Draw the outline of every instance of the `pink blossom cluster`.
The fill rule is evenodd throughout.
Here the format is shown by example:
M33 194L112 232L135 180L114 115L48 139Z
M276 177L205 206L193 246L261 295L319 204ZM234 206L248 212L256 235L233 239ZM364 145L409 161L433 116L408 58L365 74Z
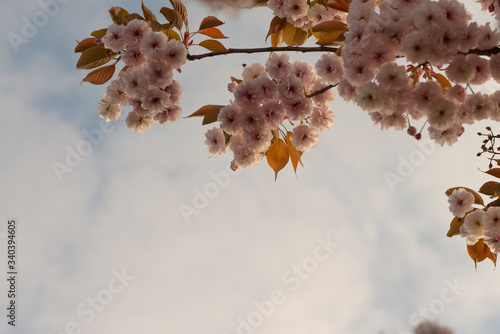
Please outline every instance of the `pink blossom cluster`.
M266 3L269 9L273 10L273 14L281 18L286 18L288 22L298 28L302 28L306 30L319 23L332 20L345 21L346 13L341 12L325 5L321 3L317 3L311 6L307 0L270 0ZM332 3L335 1L328 1Z
M328 130L334 122L330 104L335 95L334 90L329 89L309 97L327 86L336 84L343 76L342 58L330 53L322 55L314 68L309 62L297 61L292 63L287 53L273 53L264 65L256 63L246 66L243 71L241 83L232 82L227 88L234 94L234 100L220 110L218 117L220 126L207 131L205 144L211 155L220 155L228 146L234 155L233 168L254 166L261 162L273 139L286 133L286 123L294 126L290 139L297 150L304 152L315 146L319 139L318 132Z
M179 83L173 79L173 70L179 69L187 60L187 50L183 43L175 39L169 39L165 33L152 31L145 21L134 19L125 26L113 24L109 26L106 35L101 39L105 47L118 54L126 66L108 86L104 97L99 103L98 109L100 116L108 121L117 121L122 113L121 106L130 105L133 109L129 112L125 121L127 126L137 133L142 133L154 123L164 124L168 121L174 122L178 120L182 111L179 105L182 89Z
M453 144L464 131L463 124L470 124L477 120L487 119L500 120L499 94L487 95L479 93L467 95L465 86L482 84L491 78L500 80L500 56L495 55L488 59L475 54L465 54L471 50L489 50L499 45L500 33L496 30L492 30L489 24L479 25L475 22L470 22L471 16L466 10L463 4L455 0L384 0L377 6L377 0L352 0L347 19L349 31L345 33L345 40L342 54L345 70L345 78L338 85L339 95L348 101L353 101L370 114L373 121L384 129L391 128L401 130L407 127L409 118L428 120L430 137L440 144ZM400 57L405 57L415 71L419 70L419 82L415 85L412 79L408 78L407 68L401 65ZM436 67L444 70L452 86L448 87L435 81L437 77L434 71ZM424 67L435 75L423 79Z
M449 196L448 201L450 204L449 209L453 215L460 218L464 218L464 221L460 228L460 235L466 239L468 245L474 245L482 238L484 242L494 254L500 252L500 207L495 206L491 206L484 210L472 207L474 200L474 195L470 192L463 188L459 188L454 190Z

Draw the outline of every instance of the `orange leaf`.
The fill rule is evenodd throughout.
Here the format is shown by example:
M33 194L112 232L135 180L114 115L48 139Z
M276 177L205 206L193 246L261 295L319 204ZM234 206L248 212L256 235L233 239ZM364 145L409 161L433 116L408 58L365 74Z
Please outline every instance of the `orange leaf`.
M286 166L289 160L289 152L288 148L286 144L282 139L278 138L273 141L266 154L267 161L269 165L275 172L275 182L277 178L278 172Z
M329 21L328 21L320 23L316 25L311 28L313 32L317 32L326 33L339 30L343 31L347 31L347 25L344 23L339 21L333 20Z
M288 130L286 138L286 142L288 147L290 158L291 159L295 174L296 174L296 171L299 161L303 168L303 164L301 160L301 156L303 152L297 150L293 144L290 139L291 134L293 133L289 131Z
M172 22L176 28L180 31L182 29L183 25L183 19L181 15L176 11L172 9L166 7L162 7L164 8L161 8L160 13L165 17L168 22Z
M227 38L227 37L223 35L221 31L217 28L208 28L198 31L199 33L207 36L213 38Z
M474 195L475 202L474 202L475 204L484 205L484 202L482 198L478 193L471 189L466 187L454 187L449 189L444 193L449 197L452 193L453 191L462 188Z
M188 16L186 8L184 5L181 0L170 0L170 2L172 5L175 11L177 11L181 16L183 20L187 27L188 23Z
M79 53L84 51L91 47L99 45L98 44L94 42L96 38L92 37L91 38L87 38L79 42L75 48L75 53Z
M460 233L460 228L464 221L464 218L454 217L450 224L450 228L448 232L447 233L447 237L450 237L461 234Z
M213 52L222 51L226 50L226 49L223 45L223 44L216 40L207 40L200 42L199 45Z
M344 35L345 31L342 31L338 30L336 31L332 31L321 35L316 43L317 44L321 46L333 45L337 45L344 41L345 39Z
M204 117L202 124L203 125L209 124L214 122L217 121L217 118L220 111L226 105L205 105L196 111L192 114L186 117L186 118L195 117Z
M204 30L204 29L216 27L221 25L225 23L221 21L220 20L213 16L207 16L207 17L203 19L201 23L200 22L199 30Z
M286 18L281 18L277 16L275 16L272 20L270 24L270 27L265 39L266 42L268 38L268 37L283 30L284 27L286 22Z
M76 65L77 69L90 69L98 67L110 61L113 57L113 55L109 56L108 52L111 52L106 49L101 45L97 45L99 46L94 46L87 49L83 52L78 61Z
M157 23L157 19L156 17L145 5L143 0L141 5L145 20L148 22L151 21L156 21Z
M115 71L115 65L109 65L94 70L87 75L82 81L82 83L84 82L88 82L95 85L100 85L105 83L110 80L113 75Z
M477 271L477 264L478 262L482 262L487 257L486 253L486 249L490 249L489 248L486 244L485 245L483 239L479 239L479 241L474 245L473 246L467 245L467 249L470 257L475 263L475 267Z
M446 77L441 74L437 73L435 76L435 77L438 82L442 87L443 94L446 94L446 88L448 87L452 87L452 85Z

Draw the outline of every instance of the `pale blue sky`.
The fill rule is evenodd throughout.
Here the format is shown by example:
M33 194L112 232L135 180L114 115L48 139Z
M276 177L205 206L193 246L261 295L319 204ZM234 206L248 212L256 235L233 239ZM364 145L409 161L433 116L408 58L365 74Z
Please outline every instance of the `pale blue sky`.
M318 146L303 156L304 168L299 168L298 179L289 167L280 173L277 183L266 163L231 176L204 208L186 224L179 210L179 204L192 205L196 193L214 181L211 173L224 174L231 156L208 158L200 119L183 119L175 124L157 126L141 136L126 128L123 117L60 183L52 168L53 161L64 162L68 153L85 139L81 131L96 131L102 125L96 107L106 87L80 83L86 73L75 69L74 42L111 23L106 9L117 4L131 11L140 11L139 1L67 1L16 54L7 37L9 32L22 34L23 18L31 19L42 10L38 2L5 0L0 3L2 40L0 59L0 94L2 103L0 185L0 233L5 233L7 217L19 220L19 326L12 330L1 315L0 333L55 334L63 331L99 334L124 333L235 334L243 319L251 322L263 300L276 296L274 308L252 332L258 334L409 333L412 314L428 307L438 311L437 319L460 333L497 334L499 297L498 274L489 262L480 263L477 273L467 254L464 239L445 237L451 219L444 191L450 187L460 185L477 189L487 178L476 169L486 167L486 160L474 157L481 143L475 133L483 129L485 124L472 125L454 147L434 147L419 166L391 191L384 176L385 172L397 173L401 162L422 149L407 134L375 129L366 113L337 99L332 105L337 122L329 132L321 134ZM225 89L231 75L241 76L241 63L264 62L266 55L235 55L187 63L176 77L184 89L181 101L185 117L204 104L226 104L231 96ZM271 15L269 10L258 9L233 18L216 15L228 23L221 29L231 38L223 42L229 47L262 47ZM195 2L187 5L194 28L209 11ZM169 2L148 0L146 4L156 13ZM451 281L466 287L456 296L447 289ZM328 238L338 246L331 254L322 246ZM6 281L1 279L0 303L6 303ZM307 275L292 271L295 265L306 266L311 272ZM317 60L319 55L290 55L294 59ZM5 271L5 260L0 260L1 276ZM97 299L96 311L91 311L93 298Z

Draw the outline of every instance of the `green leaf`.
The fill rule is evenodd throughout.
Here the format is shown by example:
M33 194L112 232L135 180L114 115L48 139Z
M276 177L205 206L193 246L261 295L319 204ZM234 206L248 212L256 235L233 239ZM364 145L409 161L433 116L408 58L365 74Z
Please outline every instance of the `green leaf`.
M216 28L208 28L198 31L198 33L205 35L212 38L226 38L228 37L224 36L220 30Z
M466 187L462 187L458 186L460 187L454 187L449 189L445 192L446 196L450 196L454 190L458 190L458 189L462 188L474 195L474 203L479 205L483 205L484 207L484 202L482 198L478 193L471 189Z
M199 42L199 45L209 50L214 52L227 50L223 45L223 44L216 40L207 40Z
M211 28L213 28L221 25L225 23L221 21L220 20L213 16L206 16L208 17L204 18L200 24L199 29L200 30Z
M289 153L288 148L285 142L282 139L278 138L273 141L266 154L267 161L269 165L275 172L275 182L277 179L278 172L286 166L289 160Z
M113 64L96 69L89 73L88 74L82 81L82 83L84 82L88 82L95 85L100 85L105 83L111 79L115 71L115 65Z
M114 54L108 55L112 52L110 50L106 49L101 45L97 45L99 46L94 46L87 49L83 52L78 61L76 65L76 69L92 69L100 66L105 64L114 58Z
M162 7L164 8L161 8L160 13L165 17L168 22L172 22L176 28L180 31L182 29L183 25L183 19L181 15L176 11L172 9L166 7Z
M483 185L479 190L480 193L490 196L492 198L500 196L500 183L494 181L490 181L483 184Z

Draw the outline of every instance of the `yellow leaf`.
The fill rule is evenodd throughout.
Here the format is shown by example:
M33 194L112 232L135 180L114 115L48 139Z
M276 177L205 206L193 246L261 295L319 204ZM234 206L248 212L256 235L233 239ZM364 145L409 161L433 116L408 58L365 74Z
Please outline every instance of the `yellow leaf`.
M267 161L269 165L275 172L275 182L277 178L278 172L286 166L289 160L289 153L288 148L286 144L282 139L278 138L273 141L266 154Z
M297 150L293 144L290 139L291 134L293 133L289 131L288 130L286 138L286 142L288 147L290 158L291 159L295 174L296 174L296 172L299 161L303 168L303 164L301 160L301 156L303 152Z
M107 32L108 29L106 28L102 28L104 29L97 30L91 33L91 36L93 36L97 38L101 38L105 36Z
M227 49L223 46L223 44L218 41L214 40L207 40L199 42L199 45L213 52L222 51L223 51Z
M216 28L208 28L198 31L198 33L205 35L212 38L226 38L228 37L224 36L220 30Z
M332 31L321 35L321 36L316 43L317 44L322 46L333 45L337 45L342 43L345 39L344 35L345 31L342 31L338 30L336 31Z
M308 32L300 28L297 28L291 24L287 22L284 27L283 30L283 41L289 46L299 46L305 43L308 37Z
M286 18L281 18L277 16L275 16L272 20L270 24L270 27L265 39L266 42L268 38L268 37L275 33L277 33L283 30L284 27L286 22Z
M271 34L271 46L273 47L277 47L281 45L282 45L283 41L283 31L282 31L275 33Z
M169 39L175 39L181 41L181 37L173 30L172 29L168 29L167 32L167 36L168 34Z
M216 27L221 25L225 23L221 21L220 20L213 16L206 16L208 17L204 18L200 24L199 30Z
M105 83L110 80L113 75L115 71L115 65L109 65L94 70L87 75L82 81L82 83L84 82L88 82L95 85L100 85Z
M475 202L474 200L474 202L475 204L484 205L484 202L482 198L478 193L471 189L466 187L462 187L458 186L460 187L454 187L449 189L445 192L446 196L450 196L454 190L458 190L458 189L462 188L474 195Z
M78 61L76 65L77 69L90 69L98 67L110 61L114 57L109 55L110 50L105 49L103 45L97 45L99 46L94 46L87 49L83 52Z

